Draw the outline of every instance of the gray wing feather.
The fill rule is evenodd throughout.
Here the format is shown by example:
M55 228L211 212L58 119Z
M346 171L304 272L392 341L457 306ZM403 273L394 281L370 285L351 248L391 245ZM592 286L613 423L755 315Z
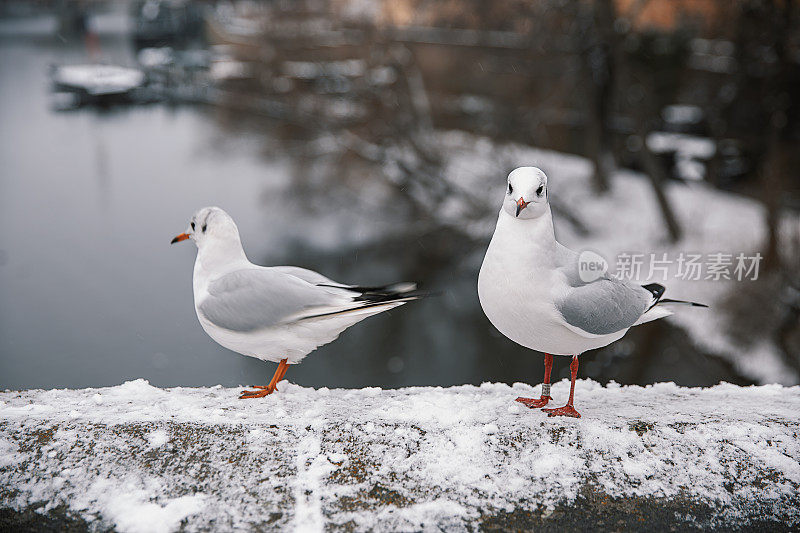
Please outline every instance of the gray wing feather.
M612 278L602 278L593 282L570 288L565 298L555 305L568 324L591 334L604 335L624 330L632 326L647 309L652 299L651 293L640 286Z
M276 266L274 267L269 267L273 270L282 272L296 277L314 285L325 284L323 285L346 286L314 271L300 267L292 266Z
M272 327L310 309L342 304L344 300L330 292L314 286L299 278L282 272L269 269L244 269L227 274L209 284L209 296L197 307L203 316L216 325L229 330L243 332Z

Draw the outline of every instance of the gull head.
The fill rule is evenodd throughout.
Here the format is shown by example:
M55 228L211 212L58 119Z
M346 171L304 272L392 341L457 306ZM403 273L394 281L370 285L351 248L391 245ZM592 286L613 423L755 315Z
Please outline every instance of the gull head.
M214 243L225 243L232 242L239 245L240 241L238 228L233 220L225 211L218 207L204 207L195 212L191 219L186 231L173 238L171 244L189 239L193 240L199 249Z
M519 167L511 172L508 176L505 196L503 204L503 210L515 218L526 219L537 218L547 212L548 198L547 177L543 171L535 167Z

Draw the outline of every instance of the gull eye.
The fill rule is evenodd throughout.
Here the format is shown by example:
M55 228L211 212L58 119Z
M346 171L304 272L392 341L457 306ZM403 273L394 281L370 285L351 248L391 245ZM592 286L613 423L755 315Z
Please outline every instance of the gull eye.
M513 188L511 183L509 181L508 186L508 194L512 194L513 192Z
M194 222L190 222L192 223L190 224L193 231L195 228L195 224Z
M207 224L204 224L202 227L202 232L205 233L207 228Z
M538 189L536 191L537 196L541 196L543 192L544 188L543 184L542 186L541 184Z

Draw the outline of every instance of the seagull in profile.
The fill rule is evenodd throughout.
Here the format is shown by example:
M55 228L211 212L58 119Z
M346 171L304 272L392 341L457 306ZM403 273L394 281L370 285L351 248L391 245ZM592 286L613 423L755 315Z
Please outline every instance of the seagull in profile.
M260 398L273 393L287 371L289 365L298 363L313 350L336 339L345 329L366 318L424 296L413 283L401 283L380 287L365 287L342 284L313 271L294 266L263 267L253 264L246 258L235 221L219 207L204 207L193 215L186 231L172 239L171 244L187 240L193 240L198 249L193 274L193 289L196 314L205 332L220 345L235 352L263 360L278 362L279 366L268 385L253 387L259 390L242 392L240 399Z
M478 295L484 312L492 324L505 336L524 347L545 353L545 374L540 398L520 398L516 400L531 408L543 408L550 400L550 377L553 355L571 356L571 387L568 401L563 407L544 409L551 416L581 417L573 405L579 355L586 351L605 346L623 337L630 327L673 314L663 305L678 304L707 307L703 304L662 298L666 287L656 283L640 285L610 276L605 272L585 272L579 263L579 254L558 243L555 238L551 210L548 200L548 186L546 174L536 167L520 167L509 173L505 195L495 230L481 267L478 279Z

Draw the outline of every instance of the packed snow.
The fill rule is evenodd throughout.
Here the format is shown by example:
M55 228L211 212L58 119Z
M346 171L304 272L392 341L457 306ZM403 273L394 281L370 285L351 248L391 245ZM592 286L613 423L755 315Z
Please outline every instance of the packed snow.
M550 418L513 401L518 396L538 396L539 388L520 383L438 388L315 390L282 381L278 393L257 401L237 400L237 390L220 387L160 389L138 380L103 389L0 392L0 508L28 509L44 503L36 512L47 513L59 507L99 528L112 527L120 532L275 528L314 532L341 525L351 529L465 530L494 516L524 511L540 518L595 493L607 498L647 498L649 502L687 501L674 520L701 520L691 512L698 503L714 510L701 524L714 525L770 519L800 526L800 439L800 387L773 385L746 388L725 384L705 389L683 388L667 382L644 387L577 381L576 403L582 419ZM566 400L569 383L565 380L552 386L557 405Z

